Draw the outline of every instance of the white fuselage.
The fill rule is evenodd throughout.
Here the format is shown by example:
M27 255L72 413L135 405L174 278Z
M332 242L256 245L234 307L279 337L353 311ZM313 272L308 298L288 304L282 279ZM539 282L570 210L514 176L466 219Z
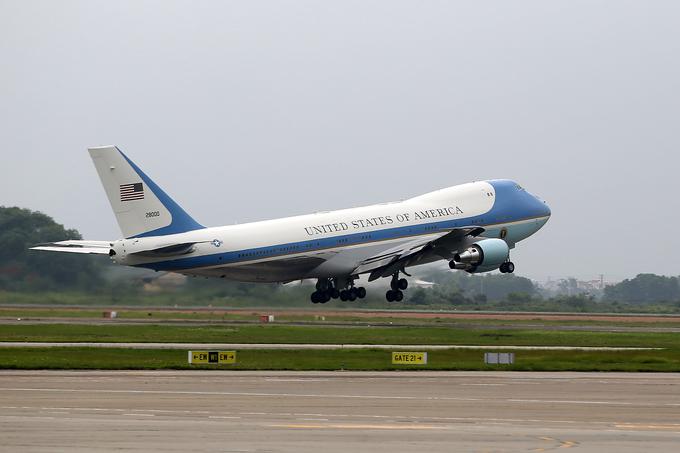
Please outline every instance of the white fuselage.
M504 229L503 237L510 246L534 233L545 224L550 214L546 207L542 210L528 198L501 200L502 192L511 190L507 184L482 181L447 188L402 201L229 226L200 229L178 234L124 239L114 242L114 261L120 264L199 275L223 277L243 281L282 282L306 278L320 278L351 274L363 260L379 252L419 238L423 238L457 228L477 225L484 228L483 237L498 237ZM193 243L181 257L144 256L138 252L186 243ZM440 259L424 257L418 264ZM502 207L504 202L515 205Z

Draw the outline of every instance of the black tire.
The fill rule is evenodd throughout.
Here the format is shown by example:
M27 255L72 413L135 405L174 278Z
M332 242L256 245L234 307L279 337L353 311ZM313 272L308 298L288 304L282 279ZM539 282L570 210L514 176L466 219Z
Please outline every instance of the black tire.
M509 273L513 273L515 269L514 263L510 262L507 262L506 265L506 272Z
M349 293L349 301L353 302L354 301L356 300L357 296L355 291L350 290ZM352 289L354 289L353 287Z
M315 304L319 303L318 296L318 292L313 292L310 297L311 302Z
M357 288L357 297L360 299L364 299L366 296L366 290L364 287L361 287Z
M392 302L394 301L394 297L395 293L393 290L388 290L386 293L386 299L388 302Z
M507 262L506 264L505 262L500 265L499 270L502 273L507 273Z
M398 289L401 290L406 290L408 287L408 281L404 278L398 280Z
M330 296L333 299L338 299L339 295L340 297L340 291L336 288L332 288L334 289L329 290Z
M396 291L395 295L394 296L394 301L399 302L403 300L404 295L402 291Z
M340 296L339 296L341 301L347 301L349 298L349 294L347 290L343 290L341 291L340 292Z

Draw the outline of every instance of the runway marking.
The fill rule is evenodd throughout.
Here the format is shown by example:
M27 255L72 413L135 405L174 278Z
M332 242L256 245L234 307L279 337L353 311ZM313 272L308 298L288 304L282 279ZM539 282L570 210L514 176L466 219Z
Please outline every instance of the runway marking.
M552 400L530 399L509 399L505 401L511 402L534 403L550 403L573 404L582 404L605 405L623 405L627 406L634 405L647 405L645 404L639 404L628 402L599 401L573 400Z
M555 438L549 437L538 437L538 439L557 443L558 445L550 447L544 447L533 449L530 451L538 452L542 452L556 448L571 448L579 444L578 442L572 441L563 441Z
M243 417L237 416L210 416L207 418L214 419L240 419Z
M330 381L330 379L322 378L265 378L264 380L267 382L326 382Z
M390 430L448 430L451 428L447 426L421 425L396 425L364 424L274 424L267 426L272 427L299 429L367 429Z
M125 413L121 415L128 416L134 416L149 417L153 417L156 415L154 414L133 413Z
M624 424L616 424L615 427L620 429L641 430L666 431L670 431L680 433L680 424L640 424L626 423Z

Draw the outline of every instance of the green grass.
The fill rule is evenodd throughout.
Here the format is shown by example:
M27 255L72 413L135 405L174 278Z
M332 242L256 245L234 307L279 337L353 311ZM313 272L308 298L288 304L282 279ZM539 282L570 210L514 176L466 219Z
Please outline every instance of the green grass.
M257 370L487 370L544 371L621 371L674 372L680 371L680 350L647 351L594 352L550 351L515 351L517 362L513 365L492 366L483 364L483 350L437 350L428 352L428 365L391 365L390 351L372 349L366 350L315 350L311 351L289 350L244 350L237 353L237 365L188 365L187 352L183 350L144 350L84 348L0 348L0 369L202 369Z
M210 325L184 326L151 324L133 325L112 324L97 325L75 324L8 324L0 326L0 341L77 342L175 342L216 343L288 343L351 344L440 344L463 345L595 346L680 348L680 334L673 333L621 332L592 332L531 329L472 329L437 327L366 327L247 325Z

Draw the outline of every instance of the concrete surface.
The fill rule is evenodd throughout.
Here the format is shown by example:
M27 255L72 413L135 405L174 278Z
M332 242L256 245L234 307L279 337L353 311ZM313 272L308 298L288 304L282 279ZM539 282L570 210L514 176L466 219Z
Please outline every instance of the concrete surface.
M680 442L680 374L465 372L203 372L199 371L99 372L0 371L0 451L45 452L63 451L266 452L357 452L370 451L409 452L498 452L566 450L600 452L676 451Z

